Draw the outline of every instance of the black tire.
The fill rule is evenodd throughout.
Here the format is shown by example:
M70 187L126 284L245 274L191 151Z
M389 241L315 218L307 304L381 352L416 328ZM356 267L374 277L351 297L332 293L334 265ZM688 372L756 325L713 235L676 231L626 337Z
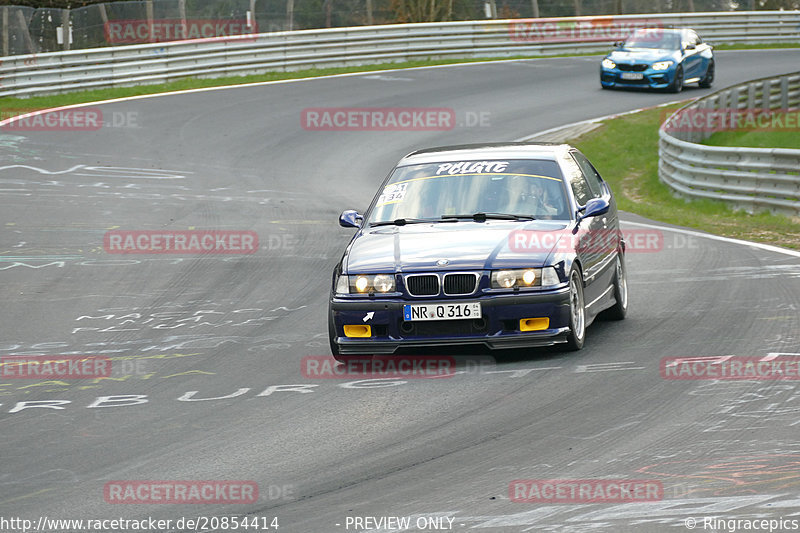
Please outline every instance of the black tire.
M668 88L669 92L675 93L679 93L683 88L683 84L684 76L683 69L681 65L679 65L676 70L675 76L672 82Z
M705 76L702 78L698 84L700 88L710 88L714 80L715 70L715 64L712 59L709 63Z
M583 291L583 283L581 274L578 269L573 267L570 273L569 281L570 317L569 332L567 336L567 340L566 347L568 351L576 351L582 349L584 345L586 330L586 315Z
M626 317L628 304L628 299L627 276L624 256L618 253L615 267L614 286L614 296L616 301L614 305L603 312L604 318L611 320L622 320Z

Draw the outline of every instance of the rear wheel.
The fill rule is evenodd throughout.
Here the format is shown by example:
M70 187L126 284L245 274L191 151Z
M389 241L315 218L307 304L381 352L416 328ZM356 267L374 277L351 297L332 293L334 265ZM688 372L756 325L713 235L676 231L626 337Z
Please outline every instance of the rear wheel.
M571 351L576 351L581 349L584 344L586 327L584 298L583 289L583 284L580 273L575 267L570 272L569 285L570 319L569 330L567 337L567 349Z
M605 317L612 320L621 320L626 317L628 304L628 297L627 278L624 257L618 253L616 261L614 284L614 295L616 302L613 306L604 312Z
M715 69L715 65L713 59L709 63L705 76L700 81L698 84L700 88L710 88L712 84L714 79Z
M679 65L676 70L675 76L672 82L668 88L669 92L677 93L681 92L683 87L684 75L682 66Z

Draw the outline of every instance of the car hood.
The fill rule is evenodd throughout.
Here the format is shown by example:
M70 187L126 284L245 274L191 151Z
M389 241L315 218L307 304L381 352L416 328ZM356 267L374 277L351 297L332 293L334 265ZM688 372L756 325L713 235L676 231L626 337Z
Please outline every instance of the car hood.
M677 61L677 57L678 52L664 49L634 48L630 49L613 50L607 57L616 63L625 63L644 62L651 63L659 61L670 60Z
M479 223L471 221L460 221L453 223L419 224L400 226L365 228L352 241L345 256L343 266L346 273L401 272L505 268L544 265L548 257L571 227L569 221L530 221L524 222L490 221ZM522 251L509 246L509 239L514 239L515 233L522 230L540 235L549 234L549 239L543 239L546 245ZM442 260L448 260L446 265L436 264Z

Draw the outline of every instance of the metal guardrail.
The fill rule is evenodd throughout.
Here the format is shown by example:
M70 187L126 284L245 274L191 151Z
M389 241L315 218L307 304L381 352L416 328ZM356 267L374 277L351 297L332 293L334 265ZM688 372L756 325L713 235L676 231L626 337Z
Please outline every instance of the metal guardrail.
M695 28L705 40L716 43L800 42L800 11L754 11L713 13L630 15L607 17L581 17L408 24L281 32L173 42L123 46L5 57L0 64L0 96L25 96L50 94L68 91L165 82L187 77L213 77L255 74L267 71L281 71L446 58L506 57L606 51L614 40L638 26L685 26ZM603 32L604 28L618 28L617 32Z
M754 80L724 89L694 101L672 114L661 126L659 132L659 178L680 196L691 198L709 198L725 200L749 211L766 210L800 216L800 149L720 147L698 144L712 135L716 131L741 127L770 129L781 128L797 132L800 127L800 72L777 77Z

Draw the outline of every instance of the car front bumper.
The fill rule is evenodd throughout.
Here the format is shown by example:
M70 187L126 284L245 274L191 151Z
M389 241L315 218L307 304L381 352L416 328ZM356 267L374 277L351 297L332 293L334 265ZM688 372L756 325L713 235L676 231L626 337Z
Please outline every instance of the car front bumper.
M362 299L332 298L330 305L334 333L333 340L337 345L340 353L346 355L391 354L401 348L411 348L465 345L483 345L493 349L547 346L564 342L569 331L569 287L554 290L509 294L486 294L472 298L460 299L415 300L374 298L369 300ZM451 304L461 301L481 302L482 319L441 320L418 322L406 322L403 317L403 305L416 303ZM519 331L519 320L526 318L546 318L550 319L547 329L532 331ZM345 337L343 328L344 324L371 325L371 337Z
M650 68L641 72L636 72L622 71L618 69L608 69L602 68L600 73L601 83L604 87L624 87L637 88L660 89L668 88L673 81L675 74L675 69L673 65L673 68L657 71ZM642 74L642 79L623 79L623 74Z

